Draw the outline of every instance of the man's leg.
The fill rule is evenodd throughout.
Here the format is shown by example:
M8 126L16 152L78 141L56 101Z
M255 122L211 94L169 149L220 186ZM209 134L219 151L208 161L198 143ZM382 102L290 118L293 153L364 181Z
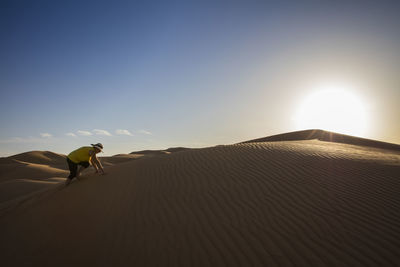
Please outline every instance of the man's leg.
M66 185L68 185L75 176L76 178L77 170L77 166L78 168L77 164L76 164L67 158L68 166L69 166L70 174L67 179L66 181Z
M81 172L89 166L90 166L89 162L80 162L79 164L80 166L76 176L77 178L78 179L79 179Z
M86 168L84 166L80 166L78 171L77 172L76 178L79 179L81 174L81 172Z

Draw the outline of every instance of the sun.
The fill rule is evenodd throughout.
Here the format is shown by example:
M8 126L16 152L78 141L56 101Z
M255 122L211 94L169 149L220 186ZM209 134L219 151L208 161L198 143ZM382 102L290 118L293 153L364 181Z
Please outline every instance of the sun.
M365 136L367 129L367 113L362 100L349 90L330 88L317 90L306 98L302 103L295 116L296 127L299 129L320 129L357 136Z

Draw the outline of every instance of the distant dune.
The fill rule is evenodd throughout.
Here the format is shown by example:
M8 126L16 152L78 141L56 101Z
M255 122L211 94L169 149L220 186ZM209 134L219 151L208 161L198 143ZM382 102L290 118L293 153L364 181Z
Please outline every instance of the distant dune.
M374 142L321 131L310 137L311 131L303 131L230 145L198 149L143 151L127 155L116 155L106 166L107 175L101 176L88 174L66 188L61 186L33 195L4 212L0 218L0 253L2 266L300 266L397 266L400 261L400 153L393 147ZM327 134L332 137L329 142L323 140ZM114 159L119 164L111 164Z
M47 151L32 151L20 154L19 154L5 158L0 158L0 182L7 180L22 179L44 179L52 177L56 177L60 175L64 175L67 167L65 161L66 163L66 156Z
M100 160L104 166L108 166L117 164L132 160L141 158L143 156L141 155L122 154L117 154L119 155L116 155L108 157L99 157Z
M30 151L32 152L27 152L19 154L9 157L11 159L22 162L33 163L38 164L53 165L60 164L60 163L64 164L66 159L66 156L48 151Z
M132 152L129 154L148 156L163 155L173 153L189 150L191 148L179 147L175 147L173 148L169 148L165 150L145 150Z
M310 140L317 139L315 140L342 143L363 146L374 147L378 148L395 150L400 151L400 145L368 139L341 134L322 130L318 129L313 129L309 130L306 130L287 133L275 135L247 141L241 143L267 142L278 141L285 141L306 140Z

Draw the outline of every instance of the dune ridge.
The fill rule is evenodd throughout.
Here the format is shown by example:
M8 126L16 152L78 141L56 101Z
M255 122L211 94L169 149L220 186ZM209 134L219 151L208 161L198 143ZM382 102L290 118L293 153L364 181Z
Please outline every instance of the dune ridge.
M317 129L312 129L306 130L292 132L270 136L251 140L240 143L268 142L279 141L289 141L310 140L314 139L322 141L341 143L370 147L400 151L400 145L398 144L389 143L375 140L352 136L333 132Z
M396 266L400 260L400 204L399 193L400 155L392 150L364 152L369 149L358 146L313 140L286 142L256 142L182 151L178 153L143 158L137 161L129 161L109 167L106 176L90 176L42 199L25 205L0 218L0 252L4 263L11 265L53 265L68 266L72 264L90 266L106 265L121 266L133 265L142 266Z
M167 149L161 150L146 150L136 151L129 153L132 155L151 156L164 155L179 152L189 150L192 148L178 147L172 147Z
M8 157L8 158L21 162L25 162L39 164L44 164L48 165L64 163L66 159L66 156L61 154L56 153L49 151L29 151L31 152L26 152L15 155Z

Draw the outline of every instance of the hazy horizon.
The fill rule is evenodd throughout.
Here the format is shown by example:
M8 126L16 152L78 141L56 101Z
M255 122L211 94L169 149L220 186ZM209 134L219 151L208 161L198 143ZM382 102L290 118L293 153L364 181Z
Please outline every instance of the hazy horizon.
M117 1L34 1L3 1L0 5L0 86L1 90L0 111L0 157L35 150L46 150L66 154L80 146L100 142L104 144L105 156L147 149L164 149L177 146L198 147L235 143L261 137L305 129L303 124L297 123L299 111L310 96L319 90L334 88L351 93L362 105L364 125L360 137L400 144L400 81L398 75L400 68L400 5L395 1L364 2L357 4L337 1L323 4L316 1L184 1L149 1L144 3ZM318 113L322 107L311 107L304 114ZM315 120L311 122L312 128L325 128ZM356 116L347 122L358 124L362 118ZM355 132L336 131L347 135Z

